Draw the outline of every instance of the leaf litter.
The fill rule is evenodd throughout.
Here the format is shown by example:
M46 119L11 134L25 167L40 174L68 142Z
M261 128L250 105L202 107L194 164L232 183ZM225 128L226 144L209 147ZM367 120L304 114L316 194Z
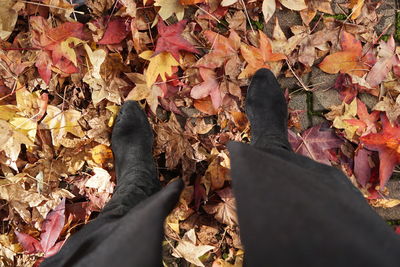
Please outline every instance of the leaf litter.
M400 72L399 50L393 37L378 34L374 29L378 22L378 2L363 0L349 0L339 5L339 12L332 0L278 0L169 0L71 1L62 0L37 2L4 0L0 8L0 197L3 226L0 236L1 263L5 266L35 266L59 250L66 239L95 217L111 197L116 182L110 140L110 133L121 103L127 100L138 100L146 112L155 133L154 154L157 160L161 183L166 184L175 177L182 177L186 185L178 203L166 220L163 262L169 266L180 266L185 261L198 266L242 266L244 252L240 241L235 202L232 192L229 174L230 165L226 145L229 140L249 142L249 124L244 113L245 89L257 68L268 68L281 77L295 78L301 90L314 90L301 79L314 68L337 76L335 84L324 89L338 91L341 105L331 107L325 115L327 122L304 130L299 117L307 111L290 110L290 141L295 152L343 170L374 207L389 208L400 204L400 200L388 198L386 185L400 160L399 138ZM286 11L301 18L302 22L283 31L277 14ZM375 106L368 108L361 99L362 92L380 98ZM287 93L289 103L291 93Z

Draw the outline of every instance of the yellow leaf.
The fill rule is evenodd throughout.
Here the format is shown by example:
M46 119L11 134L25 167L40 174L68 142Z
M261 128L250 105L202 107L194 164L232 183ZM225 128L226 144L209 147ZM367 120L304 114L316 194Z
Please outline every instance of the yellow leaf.
M17 169L15 162L17 159L21 148L21 144L24 144L28 146L34 146L33 142L23 134L17 131L15 131L13 126L4 120L0 120L0 151L4 151L6 155L11 161L7 163L13 168Z
M82 137L86 134L82 130L78 122L82 115L81 112L74 110L70 109L68 110L62 111L58 108L54 106L49 105L47 108L47 116L43 119L43 124L47 126L50 130L52 134L52 140L54 146L60 146L60 140L64 138L68 132L78 137Z
M27 136L31 141L34 141L36 137L37 127L37 123L36 121L29 118L21 117L14 117L8 122L11 124L15 127L15 131L16 130Z
M17 107L13 105L1 105L0 108L0 119L3 120L7 121L11 119L17 115L15 114L19 111Z
M101 144L94 147L91 152L92 157L95 163L102 165L108 161L113 158L112 150L107 146L102 144Z
M154 52L149 50L142 52L139 56L142 58L150 61L149 65L146 72L146 82L148 87L151 87L156 81L159 75L160 75L163 81L166 81L166 75L171 76L173 73L173 66L179 66L179 62L177 62L173 56L168 52L163 52L153 57L152 56Z
M112 127L119 111L120 109L120 107L116 105L109 105L111 106L107 106L106 109L112 112L112 116L110 118L108 122L108 127Z
M287 8L292 10L299 11L307 8L307 6L304 0L280 0L281 4Z
M159 6L161 7L158 13L164 21L170 17L175 13L178 20L182 20L184 16L184 6L180 4L179 0L155 0L154 6Z
M351 0L350 3L349 7L352 8L352 14L351 19L357 19L360 15L362 11L362 8L364 4L364 0Z
M60 48L63 56L68 59L76 66L77 66L77 58L76 53L73 47L71 47L71 45L75 46L84 42L80 39L73 37L68 37L65 41L61 42Z
M0 39L5 40L9 39L8 38L11 34L14 29L16 22L17 22L18 14L15 10L11 8L12 6L15 2L12 0L2 0L0 3Z
M162 96L162 91L160 87L156 85L153 85L149 87L145 80L146 79L145 75L138 73L126 73L129 79L133 81L134 82L136 86L131 90L126 98L126 100L132 100L137 101L141 100L146 99L146 101L150 107L153 113L155 113L158 105L159 104L158 97Z
M89 60L93 67L92 76L97 79L101 79L100 72L101 65L102 65L105 60L107 53L106 51L102 49L98 49L94 51L86 44L84 44L84 48L85 48L87 55L88 53Z
M341 116L337 116L334 120L333 122L333 126L338 129L344 129L345 133L345 135L349 140L353 140L355 136L355 134L358 128L358 126L351 125L351 124L345 121L345 120L350 119L354 119L357 113L357 100L356 98L349 104L343 103L344 107L344 112Z

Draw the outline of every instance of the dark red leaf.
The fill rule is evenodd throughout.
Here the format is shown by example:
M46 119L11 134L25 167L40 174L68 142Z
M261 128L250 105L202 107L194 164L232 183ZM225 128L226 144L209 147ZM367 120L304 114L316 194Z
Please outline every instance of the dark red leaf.
M123 40L124 40L130 31L129 20L126 19L121 17L113 17L109 22L104 34L102 38L98 43L98 44L107 45L118 44Z

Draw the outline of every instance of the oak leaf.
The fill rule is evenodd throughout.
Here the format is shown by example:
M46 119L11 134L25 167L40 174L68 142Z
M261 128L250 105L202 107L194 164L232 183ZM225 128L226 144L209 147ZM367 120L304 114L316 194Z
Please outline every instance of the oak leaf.
M250 78L258 69L263 68L270 68L269 62L274 62L286 59L285 55L278 53L273 53L272 48L270 41L266 35L260 30L259 31L260 38L259 41L260 43L258 48L244 44L242 44L240 49L242 55L248 64L244 70L239 74L238 79Z
M157 25L159 36L153 56L155 56L163 52L170 52L175 59L179 61L180 56L179 51L186 51L194 53L199 53L199 51L190 43L182 37L182 33L184 29L187 22L185 19L175 24L168 26L164 23L161 19Z
M386 115L382 115L381 118L382 126L382 130L377 133L371 133L360 138L363 145L368 149L379 152L379 157L380 161L379 172L380 187L382 191L383 190L393 171L395 166L400 163L400 128L396 125L391 125Z
M362 46L360 41L355 38L352 34L342 31L340 43L342 48L342 51L326 56L319 66L325 73L335 74L340 72L355 75L360 77L364 75L370 67L366 63L369 59L362 54Z

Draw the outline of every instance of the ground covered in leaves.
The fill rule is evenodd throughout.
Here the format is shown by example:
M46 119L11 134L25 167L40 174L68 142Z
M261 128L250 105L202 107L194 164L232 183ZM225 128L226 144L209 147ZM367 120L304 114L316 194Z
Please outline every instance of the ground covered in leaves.
M165 184L175 177L182 177L186 185L179 202L165 222L164 260L165 266L241 266L244 253L240 240L234 200L228 175L230 166L226 145L229 140L249 142L249 126L243 108L249 78L261 67L269 68L279 77L293 77L300 89L311 93L314 88L301 79L315 67L336 77L334 85L325 89L338 91L342 103L321 114L326 118L326 123L314 126L302 132L299 116L306 110L290 110L290 142L296 152L341 169L375 206L388 207L398 205L400 200L386 198L386 184L400 160L400 129L397 122L400 112L400 63L395 38L384 31L377 34L375 27L379 21L379 1L365 0L334 1L328 0L125 0L75 1L57 0L25 1L3 0L0 9L0 213L2 221L0 240L0 258L2 266L31 266L56 253L67 238L95 217L112 195L115 179L109 134L120 106L126 100L139 100L147 114L155 133L154 155L157 160L161 181ZM286 10L301 17L302 23L290 26L290 32L283 32L276 12ZM367 93L377 98L377 105L368 108L358 97L359 93ZM291 101L292 91L286 90L287 102Z

